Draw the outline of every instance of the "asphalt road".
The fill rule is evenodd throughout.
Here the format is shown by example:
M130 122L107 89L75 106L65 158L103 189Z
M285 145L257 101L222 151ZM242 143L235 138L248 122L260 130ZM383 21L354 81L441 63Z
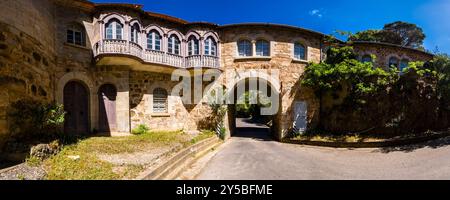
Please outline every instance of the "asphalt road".
M278 143L272 140L268 135L268 130L265 126L246 123L244 119L238 119L239 133L224 145L205 165L196 178L202 180L306 180L336 180L358 180L375 179L388 180L433 179L450 179L450 137L421 144L392 148L368 149L340 149L304 146Z

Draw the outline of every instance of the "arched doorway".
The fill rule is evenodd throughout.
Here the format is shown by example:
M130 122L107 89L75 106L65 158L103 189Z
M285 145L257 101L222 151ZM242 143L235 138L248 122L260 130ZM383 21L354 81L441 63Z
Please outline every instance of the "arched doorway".
M98 92L99 110L99 132L104 133L109 133L117 131L116 105L117 90L115 86L111 84L105 84L100 87Z
M231 136L246 137L250 137L260 139L278 139L279 120L279 116L281 101L279 93L271 83L265 79L260 77L247 77L235 83L229 92L228 97L232 103L228 105L228 114ZM249 86L253 84L252 88ZM266 110L263 113L262 110Z
M68 134L84 135L89 133L89 93L86 87L81 83L77 81L70 81L65 85L63 95L64 108L66 112L65 118L64 129L65 133Z

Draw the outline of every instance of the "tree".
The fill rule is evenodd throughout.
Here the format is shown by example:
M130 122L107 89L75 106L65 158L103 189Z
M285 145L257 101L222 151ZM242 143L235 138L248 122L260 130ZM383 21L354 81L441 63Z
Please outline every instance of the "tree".
M415 24L404 22L398 21L396 22L390 23L385 25L383 29L384 30L393 33L397 34L401 39L401 45L407 47L418 48L422 48L423 46L423 42L426 36L425 35L422 29Z
M381 42L399 45L406 47L410 47L418 49L423 49L423 42L426 36L421 28L414 24L403 22L397 21L397 22L386 24L382 30L367 30L358 32L354 34L346 34L349 36L348 39L350 41L362 41L377 42Z

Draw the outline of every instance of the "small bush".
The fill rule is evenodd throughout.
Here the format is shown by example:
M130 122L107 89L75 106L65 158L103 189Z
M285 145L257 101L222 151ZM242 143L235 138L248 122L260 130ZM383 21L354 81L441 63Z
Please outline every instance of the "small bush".
M143 124L139 125L139 126L132 130L132 134L134 135L138 135L147 134L150 130L150 128L144 124Z
M16 138L31 138L40 137L38 138L47 137L54 137L61 130L64 123L65 112L62 105L54 103L50 103L29 99L24 100L20 100L11 104L11 106L8 111L8 115L11 120L11 128L12 132L16 134Z

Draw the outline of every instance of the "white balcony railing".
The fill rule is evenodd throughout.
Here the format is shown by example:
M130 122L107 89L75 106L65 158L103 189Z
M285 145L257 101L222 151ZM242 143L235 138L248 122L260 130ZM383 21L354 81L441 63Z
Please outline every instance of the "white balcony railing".
M98 56L108 54L126 55L130 55L141 59L146 62L176 67L179 68L199 68L203 67L212 68L219 68L220 66L219 58L214 56L198 55L191 56L185 57L168 53L161 51L149 50L145 50L138 44L132 42L128 42L124 40L104 40L95 44L94 52L94 56Z

